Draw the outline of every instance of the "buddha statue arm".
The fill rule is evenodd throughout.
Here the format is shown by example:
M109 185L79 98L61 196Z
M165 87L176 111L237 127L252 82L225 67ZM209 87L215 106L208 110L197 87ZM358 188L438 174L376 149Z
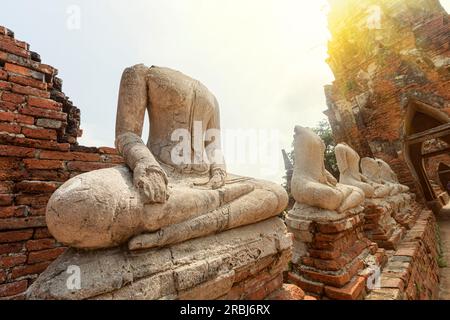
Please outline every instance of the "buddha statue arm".
M223 153L221 147L220 115L219 106L217 101L214 97L214 112L211 118L208 123L207 130L207 135L205 144L207 156L210 163L210 174L211 178L210 183L213 189L221 188L225 183L226 175L226 168Z
M369 183L373 181L370 181L370 179L364 175L360 173L360 177L362 182Z
M168 180L166 174L154 157L148 148L140 138L142 131L145 113L148 102L148 92L146 78L147 67L143 65L137 65L126 69L123 73L120 85L116 123L116 138L115 142L117 150L124 158L125 162L133 172L133 182L135 186L140 192L143 197L145 203L163 203L167 198L167 188Z
M327 179L328 183L334 186L336 186L338 182L336 178L327 170L325 170L325 175Z

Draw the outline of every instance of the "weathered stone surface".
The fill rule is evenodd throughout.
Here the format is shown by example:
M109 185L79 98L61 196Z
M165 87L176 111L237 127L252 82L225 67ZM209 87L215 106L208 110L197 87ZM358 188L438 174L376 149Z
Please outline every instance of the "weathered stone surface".
M162 298L195 299L215 299L227 294L235 284L237 271L245 267L258 265L259 261L272 257L272 259L290 249L291 242L283 222L277 217L265 221L223 232L219 234L192 240L164 248L136 251L129 251L123 248L117 248L92 251L81 251L70 249L51 264L49 268L33 283L28 292L28 298L33 299L158 299ZM68 290L67 283L70 274L65 272L70 265L80 267L81 275L81 290ZM278 270L274 275L280 274Z

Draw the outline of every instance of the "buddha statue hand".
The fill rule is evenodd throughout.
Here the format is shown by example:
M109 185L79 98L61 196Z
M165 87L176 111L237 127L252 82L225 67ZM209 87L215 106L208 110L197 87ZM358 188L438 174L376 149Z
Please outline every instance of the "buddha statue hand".
M168 197L167 187L168 183L168 179L166 174L154 157L146 145L142 141L138 135L132 132L127 132L118 135L116 139L116 146L119 152L124 158L127 165L133 172L133 184L139 191L143 198L144 204L157 203L164 203Z
M221 168L216 168L211 170L212 174L208 184L210 185L212 189L217 189L225 185L226 176L226 171Z
M133 181L134 185L140 192L143 197L145 204L154 203L164 203L168 198L167 182L167 177L162 168L152 165L150 165L144 162L138 162L133 171Z

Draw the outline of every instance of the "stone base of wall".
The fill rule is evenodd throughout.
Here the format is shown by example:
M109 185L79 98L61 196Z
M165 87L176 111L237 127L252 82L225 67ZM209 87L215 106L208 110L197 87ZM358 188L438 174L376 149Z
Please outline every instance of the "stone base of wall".
M388 263L382 272L380 282L380 288L375 289L365 298L369 300L415 300L436 299L438 296L439 280L439 268L437 262L438 253L436 235L436 224L434 216L432 212L428 210L423 210L413 227L409 230L398 248L389 259Z
M143 299L255 299L260 300L281 289L283 284L283 274L291 257L291 248L292 242L284 224L279 218L273 218L262 222L226 231L218 234L192 240L158 249L130 251L124 248L116 248L104 250L86 251L68 250L47 268L28 290L27 295L28 299ZM68 288L67 284L71 274L66 272L71 265L79 268L81 284L79 289Z

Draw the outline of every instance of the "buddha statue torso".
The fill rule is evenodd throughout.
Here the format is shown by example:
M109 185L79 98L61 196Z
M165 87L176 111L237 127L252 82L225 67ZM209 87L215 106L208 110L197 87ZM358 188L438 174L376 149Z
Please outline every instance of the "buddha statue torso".
M216 123L218 123L215 118L218 113L218 104L214 96L199 82L177 71L171 69L152 66L146 71L146 79L149 99L147 109L151 125L147 145L158 161L175 168L185 173L195 172L200 173L206 173L210 170L208 158L205 153L204 135L208 129L218 129ZM183 143L190 142L186 145L190 150L191 154L186 157L190 159L181 163L174 161L174 152L178 152L178 156L182 157L187 150L180 147Z

